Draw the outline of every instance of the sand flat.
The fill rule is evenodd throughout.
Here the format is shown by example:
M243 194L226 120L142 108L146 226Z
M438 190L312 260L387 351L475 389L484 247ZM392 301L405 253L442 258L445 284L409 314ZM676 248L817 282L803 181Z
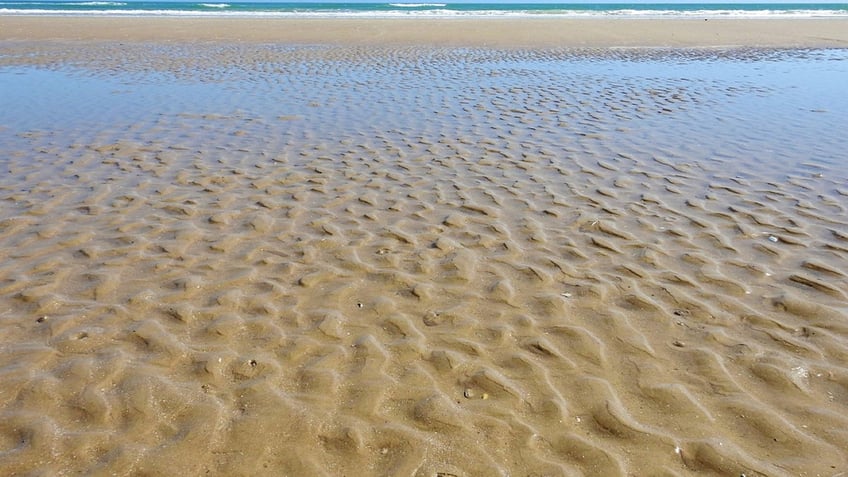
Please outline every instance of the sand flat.
M647 47L687 46L692 47L723 46L824 47L848 47L848 19L817 18L805 19L553 19L512 18L444 19L331 19L147 18L0 17L0 39L113 40L247 41L266 42L277 41L302 43L380 45L394 44L520 47L524 46Z
M848 99L841 93L848 59L844 50L750 48L499 48L392 43L378 46L218 40L171 41L4 40L0 57L0 152L0 468L9 473L161 475L835 475L846 469L848 381L848 218L844 136L832 133L848 123Z

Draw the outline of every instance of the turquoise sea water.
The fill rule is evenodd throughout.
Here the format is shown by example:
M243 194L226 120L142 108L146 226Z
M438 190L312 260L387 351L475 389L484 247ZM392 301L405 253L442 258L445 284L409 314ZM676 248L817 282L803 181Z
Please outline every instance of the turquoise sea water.
M119 16L270 16L276 17L329 16L354 17L440 16L551 16L592 17L603 16L662 17L820 17L848 16L848 3L687 3L683 4L665 3L483 3L400 2L382 3L249 2L225 2L210 0L206 2L185 1L0 1L0 15L96 15Z

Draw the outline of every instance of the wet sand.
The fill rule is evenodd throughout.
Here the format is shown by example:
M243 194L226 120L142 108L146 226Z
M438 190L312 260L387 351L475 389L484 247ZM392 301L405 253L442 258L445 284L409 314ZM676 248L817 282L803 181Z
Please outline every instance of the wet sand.
M43 39L0 43L0 86L5 93L0 125L0 468L14 474L169 475L838 475L848 469L848 219L844 135L848 111L842 89L848 58L843 50L710 49L495 48L400 44L378 46L260 42L48 41Z

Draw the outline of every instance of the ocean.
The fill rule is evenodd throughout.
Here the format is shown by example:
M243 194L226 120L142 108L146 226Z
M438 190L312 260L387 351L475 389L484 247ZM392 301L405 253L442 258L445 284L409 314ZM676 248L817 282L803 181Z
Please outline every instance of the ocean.
M0 1L0 15L130 16L148 16L319 17L478 17L501 16L630 17L695 17L718 18L736 17L755 18L769 17L798 18L848 16L848 3L648 3L644 4L622 3L337 3L293 2L230 2L154 1Z

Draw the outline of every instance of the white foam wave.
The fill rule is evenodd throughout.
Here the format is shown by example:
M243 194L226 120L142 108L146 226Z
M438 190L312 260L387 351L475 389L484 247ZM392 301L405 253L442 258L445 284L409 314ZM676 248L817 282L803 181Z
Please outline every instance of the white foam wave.
M390 3L389 5L393 7L404 8L412 8L433 7L444 7L448 4L440 3Z
M55 6L60 8L66 6L124 6L128 4L126 2L106 1L95 1L73 2L41 2L27 1L25 2L19 1L13 2L0 2L0 5L19 5L23 4L32 5L46 5Z
M231 6L230 4L224 3L202 3L198 5L209 8L227 8Z
M668 10L634 10L626 9L610 11L601 11L565 10L545 12L526 10L507 11L501 10L473 11L460 11L437 8L428 10L398 10L376 11L343 10L301 11L230 11L217 7L215 11L167 10L90 10L6 9L0 8L0 14L22 16L55 16L160 17L164 16L179 17L252 17L289 18L385 18L444 17L486 18L499 17L566 18L607 17L624 18L783 18L848 17L848 10L762 10L756 11L734 10L698 10L690 11Z
M89 1L87 2L77 2L61 3L61 5L86 6L123 6L128 5L124 2L99 1Z

